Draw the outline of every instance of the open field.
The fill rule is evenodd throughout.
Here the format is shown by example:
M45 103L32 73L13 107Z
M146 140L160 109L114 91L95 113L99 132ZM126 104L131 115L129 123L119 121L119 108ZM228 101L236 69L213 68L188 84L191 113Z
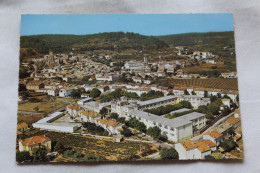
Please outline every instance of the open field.
M68 98L62 97L56 97L56 101L66 102L70 103L74 103L73 104L77 102L77 101L81 99L76 99L70 98L66 97Z
M30 102L22 103L18 105L18 111L35 112L37 112L35 109L37 107L39 108L38 113L39 112L44 113L42 112L50 113L54 111L54 104L56 110L65 106L65 104L58 102L50 102L44 101L46 102Z
M24 123L27 123L30 127L32 123L34 123L39 120L43 118L42 116L30 115L18 114L17 116L18 120L17 118L18 123L26 122Z
M39 131L36 135L44 134L54 142L54 141L62 143L65 147L66 148L70 148L75 151L79 151L83 154L87 153L92 154L96 156L100 156L106 159L107 160L113 161L128 160L133 158L137 158L135 156L140 154L139 148L140 150L140 143L138 142L134 142L124 141L120 143L117 143L110 140L112 139L105 139L99 140L94 137L75 135L63 133L44 131ZM157 147L153 144L141 143L142 153L152 153L157 152ZM73 158L63 157L64 156L60 156L53 161L73 161Z
M186 87L203 88L222 89L225 90L238 90L238 83L236 78L224 79L226 78L206 78L204 79L169 79L169 83L175 87L175 86L180 87Z

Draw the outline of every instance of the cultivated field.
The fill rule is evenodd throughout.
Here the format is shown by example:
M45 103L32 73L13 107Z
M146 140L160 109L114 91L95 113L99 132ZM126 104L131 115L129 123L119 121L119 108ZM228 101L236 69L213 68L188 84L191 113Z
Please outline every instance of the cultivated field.
M30 102L20 103L18 106L18 111L33 112L37 112L36 107L40 108L39 109L38 112L42 113L47 112L45 113L50 113L54 111L54 104L56 110L60 108L65 106L65 104L58 102L50 102L44 101L46 102Z
M31 126L31 124L32 124L39 120L43 118L42 116L34 115L30 115L18 114L17 116L18 120L17 118L18 123L20 123L24 122Z
M203 88L221 89L226 90L233 90L237 91L238 90L238 86L237 79L235 78L230 79L220 78L207 78L205 79L170 79L169 82L172 85L178 87L186 87Z
M83 154L90 153L88 154L93 154L95 156L100 156L108 160L112 161L129 160L134 158L138 158L136 156L140 154L139 150L140 148L140 143L138 142L134 142L124 141L120 143L117 143L110 140L112 139L105 139L99 140L93 137L75 135L63 133L44 131L39 131L36 135L44 134L54 142L54 141L62 143L65 147L66 148L70 148L75 151L79 151ZM153 144L142 143L141 145L143 154L148 153L152 153L157 152L157 147ZM64 156L60 156L53 161L76 161L72 159L74 158L62 157Z

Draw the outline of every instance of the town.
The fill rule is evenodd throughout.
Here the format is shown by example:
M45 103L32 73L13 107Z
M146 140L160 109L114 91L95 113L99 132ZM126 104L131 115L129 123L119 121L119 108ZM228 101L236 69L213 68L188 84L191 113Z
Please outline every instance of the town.
M228 63L219 55L211 52L191 49L187 46L171 46L167 48L148 50L127 49L126 51L110 50L103 50L80 51L73 47L69 53L56 53L50 49L48 54L39 57L35 56L27 61L21 60L19 84L18 120L17 129L17 162L41 161L62 162L87 161L108 161L177 159L181 160L200 159L236 159L243 158L243 149L237 78L237 72L233 69L227 69ZM220 50L234 57L234 48L226 46ZM34 51L29 49L26 53Z

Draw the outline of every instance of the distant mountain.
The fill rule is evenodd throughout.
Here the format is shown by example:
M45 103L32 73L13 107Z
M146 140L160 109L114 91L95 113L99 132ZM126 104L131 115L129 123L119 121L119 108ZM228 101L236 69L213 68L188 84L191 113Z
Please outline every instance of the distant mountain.
M114 32L108 33L103 33L87 35L59 35L55 34L45 35L21 36L20 43L20 48L29 48L36 49L40 53L48 53L50 49L56 53L61 52L70 52L74 47L74 50L78 50L82 51L102 49L110 50L119 49L117 50L129 49L133 48L134 49L158 49L168 47L168 45L164 42L155 37L151 36L146 36L134 33Z
M172 35L156 36L159 40L163 41L169 45L176 46L186 46L191 48L195 50L209 51L212 50L218 50L223 47L227 47L234 48L235 45L234 40L234 32L232 31L229 31L225 32L218 32L198 33L192 33L178 34Z

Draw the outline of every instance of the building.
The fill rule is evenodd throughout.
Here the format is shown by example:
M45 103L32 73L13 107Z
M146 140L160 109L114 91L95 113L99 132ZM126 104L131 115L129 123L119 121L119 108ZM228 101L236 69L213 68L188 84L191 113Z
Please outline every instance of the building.
M93 98L91 97L90 97L77 101L78 106L79 105L83 105L88 102L93 101Z
M74 132L81 126L80 123L67 123L69 122L61 123L55 123L54 121L64 116L64 113L62 112L55 112L49 116L40 120L35 123L32 124L33 127L36 128L47 130L53 131L66 132L72 133Z
M71 89L67 88L69 89L61 88L59 91L59 96L62 97L68 97L71 93L73 90L74 89Z
M36 81L31 81L26 84L26 89L29 90L38 90L44 88L44 84L40 82Z
M47 137L45 135L41 135L39 136L35 136L21 140L19 140L19 150L20 152L25 151L29 151L29 152L32 156L32 153L33 149L38 148L41 146L44 146L46 148L47 152L50 152L51 150L51 140Z
M126 62L124 65L125 69L133 70L144 69L145 66L144 65L142 62L134 61L128 61L130 62Z
M101 118L101 115L93 111L91 111L87 110L87 111L80 112L81 118L81 119L83 122L87 122L96 123L96 120Z
M145 101L139 101L137 102L138 106L138 109L142 110L145 109L155 108L160 106L164 106L166 105L175 103L177 99L177 96L172 95L168 95L170 96L160 97L158 98Z
M66 111L69 112L67 113L74 117L79 116L79 111L83 109L84 108L82 108L79 106L75 104L76 105L69 105L66 107Z
M215 130L211 130L209 131L203 135L203 139L208 140L210 140L218 146L219 146L219 145L223 140L223 134L222 134Z
M23 133L28 130L28 124L27 124L24 122L17 124L17 130Z
M210 155L211 155L211 152L216 150L216 144L214 143L210 140L203 140L192 142L194 141L189 140L184 142L175 144L175 148L179 155L179 160L188 160L201 159L205 159L205 156Z
M105 119L98 119L96 120L97 124L98 125L102 127L110 133L108 134L119 134L122 129L122 125L116 121L108 118L103 118Z
M190 138L193 136L193 132L195 128L199 128L203 127L204 124L205 126L205 114L195 113L195 112L178 117L177 118L169 119L149 113L129 108L128 112L126 114L126 119L135 118L145 124L147 128L156 126L160 128L163 135L167 135L168 139L174 142L179 142Z

